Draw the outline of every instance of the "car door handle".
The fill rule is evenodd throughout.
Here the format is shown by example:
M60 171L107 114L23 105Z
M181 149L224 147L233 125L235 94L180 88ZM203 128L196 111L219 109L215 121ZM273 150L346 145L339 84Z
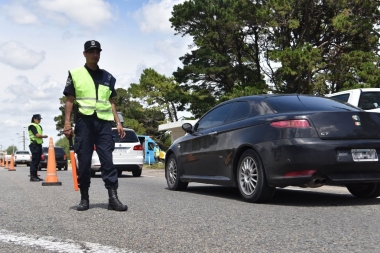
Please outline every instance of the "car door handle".
M212 131L214 132L211 132L207 135L216 135L217 133L217 131Z

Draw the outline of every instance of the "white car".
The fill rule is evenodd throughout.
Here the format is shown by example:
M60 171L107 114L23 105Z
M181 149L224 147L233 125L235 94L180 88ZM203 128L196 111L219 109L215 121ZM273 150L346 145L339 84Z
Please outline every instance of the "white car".
M119 177L123 171L131 171L133 176L137 177L141 176L143 164L144 163L143 148L134 130L127 128L123 128L126 134L124 138L119 138L117 128L112 128L112 132L115 143L115 148L113 152L113 161L114 165L118 172ZM100 161L96 151L96 147L94 147L94 151L92 156L91 169L92 176L94 176L96 172L101 172L101 166Z
M343 101L360 108L366 111L376 112L380 113L380 88L360 88L356 89L353 89L325 95L327 97Z

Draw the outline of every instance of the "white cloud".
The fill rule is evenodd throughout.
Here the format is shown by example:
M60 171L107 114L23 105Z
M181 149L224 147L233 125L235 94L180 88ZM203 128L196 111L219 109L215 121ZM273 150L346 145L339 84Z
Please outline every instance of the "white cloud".
M25 25L32 25L37 24L39 23L38 18L30 9L26 9L25 7L18 3L11 5L6 5L2 7L2 13L9 19L14 22L18 24Z
M144 32L148 32L148 33L156 31L161 32L168 32L173 33L173 29L171 28L171 24L169 20L173 7L173 5L178 4L184 2L184 0L164 0L158 1L150 0L148 4L145 5L140 9L133 14L133 17L138 21L140 28Z
M103 25L118 15L112 12L111 6L108 2L101 0L38 0L38 4L40 8L46 11L48 15L49 19L55 19L56 23L63 24L71 22L75 23L85 28L89 28L95 30L99 27Z
M95 31L97 31L112 20L116 19L118 15L117 8L113 8L107 1L99 0L20 0L16 0L12 3L2 6L1 10L8 19L17 24L26 25L33 25L45 23L50 26L55 25L66 27L70 27L72 25L77 26L82 29L89 29Z
M26 70L35 68L36 66L44 60L45 56L45 51L37 52L28 48L23 44L16 41L8 41L0 45L0 62L1 62L10 66L17 69Z

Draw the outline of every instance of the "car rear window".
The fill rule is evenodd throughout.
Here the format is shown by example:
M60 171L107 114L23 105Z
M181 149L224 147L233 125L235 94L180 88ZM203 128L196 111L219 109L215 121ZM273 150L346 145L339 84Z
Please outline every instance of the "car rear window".
M139 142L139 140L135 132L134 131L126 130L125 131L126 134L124 138L119 138L118 132L117 129L113 129L112 132L113 137L115 142L117 143L119 142L130 143Z
M351 105L342 103L336 100L322 97L306 96L280 96L267 98L265 100L274 111L278 113L287 112L306 111L304 110L311 111L359 111L361 110Z
M16 154L27 155L29 155L29 152L27 151L16 151Z
M380 92L362 92L360 98L358 106L359 107L364 110L369 110L373 109L378 108L380 107Z
M54 147L55 156L56 155L60 155L65 154L65 152L63 148L59 147ZM43 147L42 149L42 153L48 153L49 149L48 151L48 147Z

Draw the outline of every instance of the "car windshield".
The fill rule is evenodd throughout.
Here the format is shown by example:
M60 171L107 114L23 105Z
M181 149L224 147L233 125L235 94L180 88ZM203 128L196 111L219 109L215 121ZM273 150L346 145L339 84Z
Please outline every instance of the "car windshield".
M121 142L130 143L139 142L139 140L135 132L134 131L126 130L125 133L126 134L124 138L119 138L118 132L117 129L113 129L112 132L112 133L114 140L116 143Z

